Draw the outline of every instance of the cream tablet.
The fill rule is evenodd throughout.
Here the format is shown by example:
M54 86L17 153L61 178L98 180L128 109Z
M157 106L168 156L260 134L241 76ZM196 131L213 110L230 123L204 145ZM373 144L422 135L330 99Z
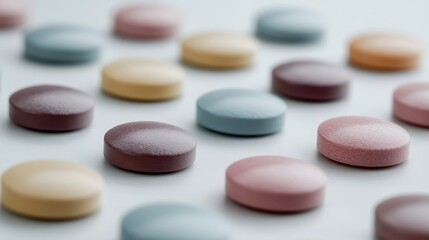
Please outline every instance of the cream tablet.
M202 33L191 36L185 39L182 43L182 60L186 63L199 67L208 68L224 69L241 68L251 65L255 57L257 49L257 41L253 38L231 33L215 32L210 32L206 33Z
M350 42L349 51L349 62L354 65L362 68L378 70L390 71L405 70L414 68L418 65L423 52L423 45L418 41L410 37L398 34L388 33L373 33L371 34L367 34L356 37Z
M182 17L179 10L171 6L156 4L136 4L134 5L127 6L118 10L115 17L115 23L114 30L118 36L127 38L142 39L161 39L174 36L177 32L182 21Z
M28 4L26 0L0 0L0 29L7 28L12 28L17 27L21 25L26 21L28 13Z
M342 68L333 64L321 61L311 60L301 60L297 61L293 61L281 64L275 67L272 71L272 87L273 91L282 95L293 98L306 101L330 101L344 98L347 94L351 76Z
M113 96L136 101L157 101L166 100L178 97L182 92L183 84L186 77L182 68L174 64L158 60L142 59L128 59L114 62L107 65L102 69L102 87L105 92Z
M101 204L101 199L104 182L100 174L86 167L70 162L54 160L37 160L18 164L4 172L2 176L2 203L5 208L17 214L32 218L51 220L64 220L82 217L93 213L99 209Z
M226 192L228 197L233 201L244 206L258 210L274 212L299 212L309 210L318 207L323 201L327 178L324 172L316 166L307 162L288 157L276 156L258 156L243 159L234 163L228 167L226 174Z
M402 86L396 89L394 93L393 100L393 114L398 118L406 122L420 126L424 127L429 128L429 83L411 83Z
M254 136L272 134L281 131L285 122L286 105L283 100L274 95L267 93L244 89L224 89L210 92L200 97L197 101L197 123L206 128L217 132L234 135L249 136Z
M114 127L107 132L104 137L104 155L107 161L119 168L135 172L152 173L161 173L172 172L182 170L191 166L195 159L197 141L190 133L183 129L169 124L158 122L141 121L139 122L131 122Z
M386 121L373 118L357 116L345 116L330 119L320 124L318 130L317 147L320 153L331 160L344 164L362 167L385 167L399 164L407 160L409 152L410 137L406 130L396 124Z
M72 88L55 85L40 85L22 89L11 95L9 99L9 115L11 120L16 124L23 127L36 130L56 132L76 130L86 127L91 123L93 116L94 100L90 96L83 92Z
M425 240L429 239L429 195L419 194L414 195L405 195L389 199L384 201L378 205L375 211L375 231L380 240Z

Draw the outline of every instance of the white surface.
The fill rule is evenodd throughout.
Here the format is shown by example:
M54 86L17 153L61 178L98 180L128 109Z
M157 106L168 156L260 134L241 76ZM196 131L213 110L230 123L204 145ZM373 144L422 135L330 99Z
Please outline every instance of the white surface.
M34 159L62 159L81 163L100 171L106 180L103 209L91 217L69 222L44 222L25 219L0 209L0 239L15 240L27 239L40 240L58 239L67 240L119 240L119 223L122 216L136 206L157 201L182 201L210 208L223 213L233 224L233 240L285 239L354 240L373 239L372 220L373 209L380 200L402 193L429 191L428 156L429 130L398 123L408 130L412 137L411 154L408 163L392 168L373 170L352 168L334 163L318 155L316 149L316 130L321 121L340 115L356 114L391 119L391 93L396 86L415 80L427 80L429 73L426 60L418 70L404 73L377 73L361 71L345 65L347 41L351 36L367 30L385 29L407 33L419 38L428 46L427 13L429 2L425 0L364 0L354 1L332 0L316 1L224 0L209 1L195 0L175 0L188 17L182 35L210 29L221 29L251 34L254 14L262 8L274 5L291 5L312 7L325 15L329 24L328 33L322 43L309 46L283 46L263 43L256 64L251 68L239 71L215 72L186 68L188 79L183 97L177 100L159 103L147 103L129 102L109 97L100 92L99 70L102 65L112 60L132 56L149 57L177 61L179 52L177 41L155 42L132 42L115 38L110 35L111 13L120 2L111 0L40 0L31 2L33 7L29 27L57 21L84 24L102 31L107 37L101 60L90 65L70 66L54 66L30 62L22 58L22 31L0 32L0 62L2 78L0 109L0 172L17 163ZM279 134L257 138L244 138L221 135L197 127L195 123L195 101L200 94L216 89L230 87L243 87L268 92L271 68L278 62L305 57L324 59L344 65L350 70L354 78L349 98L339 102L316 104L286 100L289 107L285 129ZM317 210L301 214L277 215L256 212L237 206L224 198L224 172L229 164L244 157L268 154L284 155L302 159L317 164L327 172L329 181L325 204ZM196 163L192 168L173 174L156 176L129 173L105 164L102 152L104 132L118 124L136 120L155 120L168 122L188 129L198 137L199 143ZM10 94L19 88L40 83L54 83L76 87L93 95L97 101L95 118L92 126L81 131L59 134L38 133L14 126L8 119L7 99Z

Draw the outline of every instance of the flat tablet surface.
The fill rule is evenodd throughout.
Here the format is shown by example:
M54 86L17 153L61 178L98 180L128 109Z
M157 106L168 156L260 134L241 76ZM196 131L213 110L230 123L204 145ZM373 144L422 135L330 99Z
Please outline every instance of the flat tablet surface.
M121 36L140 39L155 39L166 38L174 35L177 31L182 21L182 17L178 9L168 5L152 4L136 4L120 8L116 14L115 19L115 25L114 27L117 34Z
M174 203L159 203L141 207L130 212L123 218L121 228L121 240L151 240L184 239L225 240L230 239L229 227L225 219L218 214L205 209L184 204Z
M257 42L253 38L242 35L222 32L207 32L193 35L188 37L183 40L181 49L182 59L185 62L196 66L210 68L235 68L246 67L252 63L257 50Z
M276 66L272 71L272 87L273 91L285 96L297 99L311 101L326 101L339 99L344 97L347 95L351 76L346 70L339 66L327 62L312 60L299 60L284 63Z
M103 67L102 72L102 87L105 92L114 96L126 99L144 101L156 101L165 100L177 97L182 93L182 87L185 80L185 73L182 68L174 64L159 60L147 59L135 59L118 60Z
M349 48L349 60L351 64L363 68L379 70L404 70L413 68L417 66L423 53L423 45L417 40L411 37L405 35L393 33L368 33L356 37L351 40Z
M101 195L104 183L100 174L86 167L71 162L54 160L36 160L19 164L7 170L2 176L2 203L4 207L13 212L27 217L51 220L63 220L81 217L92 213L99 209L101 204Z
M317 145L320 153L330 159L345 164L362 167L385 167L399 164L407 160L409 154L410 136L407 131L398 125L387 121L369 117L357 116L345 116L343 117L338 117L327 120L320 124L318 130L318 141Z
M393 114L398 118L406 122L420 126L425 127L429 127L429 83L412 83L406 84L397 88L394 93L393 100Z
M325 173L316 166L308 163L304 161L288 157L276 156L256 156L240 160L229 166L226 172L226 192L228 197L232 200L247 207L263 211L286 213L289 212L300 212L312 209L319 206L323 201L327 178Z
M25 38L25 53L29 58L42 61L65 62L75 62L92 60L98 57L102 42L101 36L96 32L85 27L70 25L48 25L37 28L26 33Z
M286 105L281 99L272 94L244 89L224 89L207 93L200 97L197 102L197 122L202 126L211 130L227 134L249 136L263 135L275 133L281 130L284 124L285 119Z
M387 240L424 240L429 239L429 196L421 194L420 195L414 194L416 195L405 195L389 199L384 201L378 205L375 211L375 230L376 234L380 239Z
M258 16L256 22L256 33L261 39L281 42L304 43L319 40L323 35L325 27L324 18L318 13L309 9L291 8L286 8L279 7L263 11Z
M94 101L89 95L79 90L67 87L56 85L41 85L37 86L29 87L17 91L10 96L9 101L9 115L11 120L18 125L27 128L44 131L67 131L76 130L87 126L91 123L93 115Z
M190 133L183 129L166 123L156 122L141 121L127 123L114 127L107 132L104 137L104 154L108 162L115 166L129 171L153 173L161 173L177 171L189 167L195 159L196 145L196 140Z

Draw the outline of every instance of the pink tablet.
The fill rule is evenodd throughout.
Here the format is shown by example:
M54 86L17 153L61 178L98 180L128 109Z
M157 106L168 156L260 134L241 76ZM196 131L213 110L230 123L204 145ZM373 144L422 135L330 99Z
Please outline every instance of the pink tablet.
M241 205L258 210L273 212L299 212L309 210L318 207L323 201L327 178L325 174L321 169L314 165L303 161L292 158L279 156L258 156L239 160L228 167L226 174L226 192L228 197L233 201Z
M411 83L400 87L394 92L393 107L393 112L396 117L406 122L424 127L429 128L429 83Z
M357 116L347 116L334 118L321 123L318 129L318 138L317 146L320 153L326 157L337 162L350 165L362 167L385 167L395 165L403 162L407 160L409 151L410 137L406 130L396 124L386 121L373 118Z
M28 8L27 3L27 1L23 0L0 0L0 29L3 28L11 28L16 27L24 23L27 17Z
M115 22L114 31L120 36L128 38L143 39L161 39L170 37L176 34L182 21L181 15L177 9L170 6L155 4L141 4L124 7L118 11L115 18Z
M429 195L419 194L415 194L413 195L405 195L389 199L378 205L375 211L375 228L376 234L380 240L429 240Z

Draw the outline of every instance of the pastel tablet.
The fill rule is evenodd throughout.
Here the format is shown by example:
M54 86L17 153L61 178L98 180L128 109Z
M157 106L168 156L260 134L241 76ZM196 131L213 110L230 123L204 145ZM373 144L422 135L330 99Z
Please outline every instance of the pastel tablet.
M336 65L326 62L311 60L303 60L299 61L293 61L281 64L275 67L272 72L272 87L273 91L287 97L293 98L306 101L330 101L340 99L346 97L351 77L344 69Z
M251 65L256 54L258 44L253 38L230 33L213 32L209 33L202 33L191 36L185 39L182 44L182 60L187 63L199 67L208 68L225 69L242 68Z
M378 70L390 71L405 70L414 68L419 64L423 51L423 47L420 42L410 37L402 35L389 33L373 33L371 34L367 34L356 37L351 41L349 48L349 62L354 65L362 68Z
M21 25L26 21L28 13L28 5L27 1L23 0L0 0L0 29L7 28L12 28L17 27Z
M226 173L226 191L227 195L232 201L250 208L263 211L276 212L299 212L309 210L318 207L323 201L327 178L324 172L316 166L307 162L288 157L274 156L257 156L240 160L229 166Z
M280 42L287 42L298 43L313 42L319 40L323 35L325 28L324 18L318 13L310 10L297 8L282 8L281 7L264 11L257 16L256 25L256 34L261 38L265 40Z
M410 137L406 130L395 124L390 122L369 117L353 116L345 116L330 119L319 125L318 132L317 146L320 153L331 160L341 163L361 167L385 167L399 164L407 160L409 152Z
M405 195L389 199L379 204L375 211L375 231L380 240L425 240L429 239L429 195L417 194L415 195Z
M139 122L131 122L114 127L107 132L104 137L104 155L107 161L119 168L135 172L152 173L161 173L172 172L182 170L191 166L195 159L197 141L190 133L183 129L169 124L158 122L141 121Z
M2 178L2 203L4 207L12 212L26 217L49 220L64 220L82 217L93 213L100 208L102 193L104 182L100 174L86 167L70 162L54 160L36 160L18 164L4 172Z
M230 231L226 220L221 216L211 211L190 205L174 203L158 203L141 207L130 212L123 218L121 226L121 240L165 240L169 239L186 240L196 239L213 240L225 240L229 239Z
M55 85L39 85L19 90L10 96L9 101L9 115L11 120L16 124L23 127L36 130L57 132L64 131L68 131L80 129L86 127L91 123L93 116L94 100L87 94L81 91L72 88Z
M420 126L424 127L429 128L429 83L410 83L412 84L407 84L400 87L395 90L393 100L393 112L396 117L406 122Z
M171 6L156 4L137 4L133 5L127 6L118 10L115 17L115 26L114 26L116 34L122 37L138 39L160 39L172 37L177 33L181 22L182 22L182 17L178 9Z
M101 37L98 33L83 27L68 25L49 25L38 28L27 33L25 37L25 53L28 58L39 61L57 63L73 63L90 61L96 59L99 55L102 41Z
M234 135L250 136L265 135L275 133L281 131L285 122L286 105L283 100L274 95L266 93L243 89L224 89L210 92L200 97L197 102L197 123L206 128L217 132Z
M170 63L157 60L141 59L128 59L126 60L116 61L105 66L102 71L102 87L105 92L114 96L126 99L140 101L158 101L170 99L178 97L182 92L182 88L185 78L185 74L181 67Z

